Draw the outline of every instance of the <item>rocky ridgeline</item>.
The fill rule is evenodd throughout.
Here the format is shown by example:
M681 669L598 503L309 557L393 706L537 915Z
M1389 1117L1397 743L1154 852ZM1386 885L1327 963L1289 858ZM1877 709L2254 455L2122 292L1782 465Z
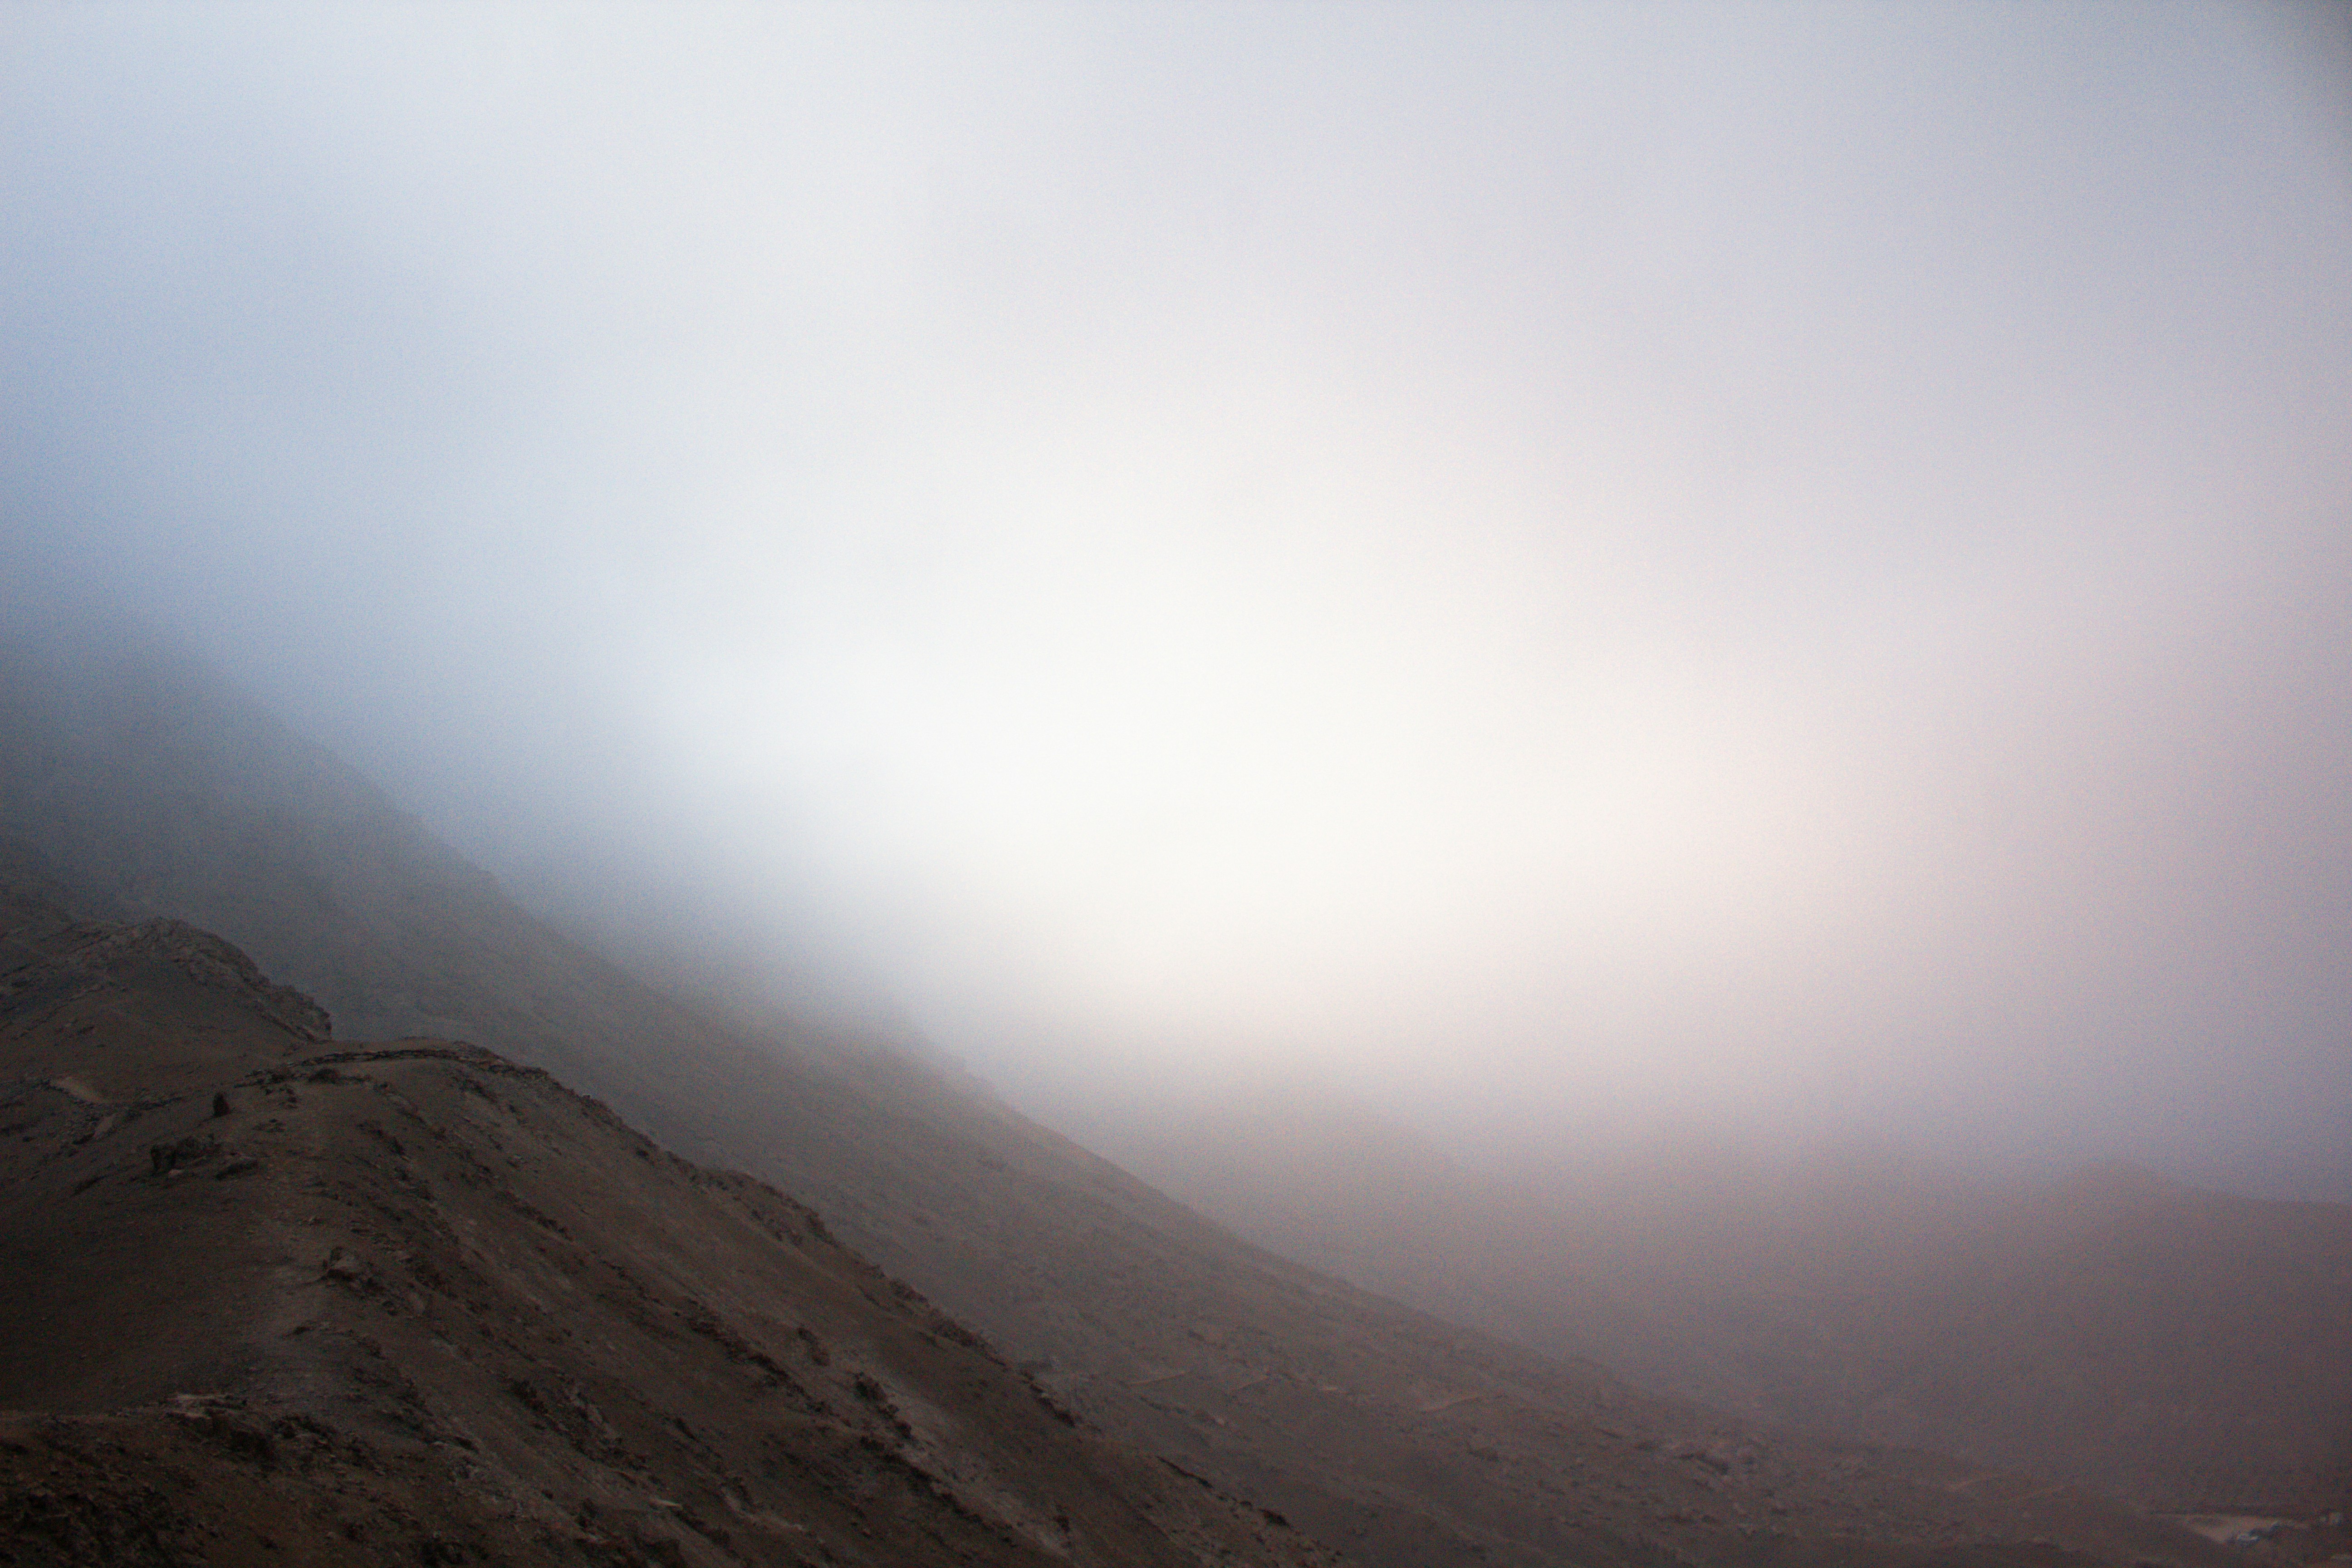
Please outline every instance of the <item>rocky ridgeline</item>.
M309 1040L324 1042L331 1037L332 1024L328 1011L298 989L271 982L248 955L226 940L178 920L157 918L128 925L85 923L75 926L53 949L58 959L91 970L108 969L126 960L151 959L166 962L200 985L228 994L248 1009Z

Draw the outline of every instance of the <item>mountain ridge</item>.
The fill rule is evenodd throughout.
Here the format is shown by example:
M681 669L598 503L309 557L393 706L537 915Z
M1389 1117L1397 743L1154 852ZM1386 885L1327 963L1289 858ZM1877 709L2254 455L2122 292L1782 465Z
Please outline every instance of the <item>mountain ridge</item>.
M221 943L176 941L158 963L152 928L66 926L16 945L0 1016L0 1553L14 1563L515 1563L711 1568L748 1563L1202 1564L1235 1560L1327 1568L1336 1561L1278 1521L1085 1428L970 1331L834 1240L811 1211L750 1176L706 1169L660 1150L604 1107L479 1047L422 1040L335 1048L249 1003L283 1000L248 966L230 969L252 994L205 971ZM210 1047L200 1064L169 1042L192 1034ZM88 1026L110 1017L130 1025L110 1040Z

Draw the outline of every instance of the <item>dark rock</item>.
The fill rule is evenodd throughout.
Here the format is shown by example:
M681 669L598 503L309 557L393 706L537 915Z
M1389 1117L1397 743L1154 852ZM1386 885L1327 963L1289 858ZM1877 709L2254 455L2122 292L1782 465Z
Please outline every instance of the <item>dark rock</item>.
M177 1169L184 1169L218 1156L222 1149L217 1137L189 1135L169 1144L157 1143L150 1146L151 1173L160 1176Z

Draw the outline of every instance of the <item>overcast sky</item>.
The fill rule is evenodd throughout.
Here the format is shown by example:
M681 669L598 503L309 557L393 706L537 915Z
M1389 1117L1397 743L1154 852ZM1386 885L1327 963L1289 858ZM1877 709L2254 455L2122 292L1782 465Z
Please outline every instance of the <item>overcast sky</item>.
M1868 1132L1939 1149L2154 1161L2352 1189L2352 61L2343 11L2155 5L1392 6L12 7L0 11L0 511L9 600L123 609L195 646L531 898L588 929L842 962L1018 1100L1277 1071L1323 1075L1458 1143L1503 1150L1660 1120Z

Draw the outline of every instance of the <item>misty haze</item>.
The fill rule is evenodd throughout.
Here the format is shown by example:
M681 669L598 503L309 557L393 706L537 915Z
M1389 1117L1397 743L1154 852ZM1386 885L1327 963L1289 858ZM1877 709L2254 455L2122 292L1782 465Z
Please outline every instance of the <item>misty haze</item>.
M2140 1565L2352 1560L2352 12L2327 5L50 6L0 15L0 1563Z

